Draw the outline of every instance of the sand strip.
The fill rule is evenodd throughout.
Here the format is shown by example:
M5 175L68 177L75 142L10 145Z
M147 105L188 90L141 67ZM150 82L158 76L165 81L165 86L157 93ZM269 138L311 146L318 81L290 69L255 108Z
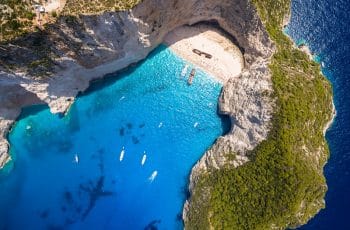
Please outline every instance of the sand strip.
M164 42L171 50L181 57L199 67L208 73L217 78L220 82L224 83L230 78L238 76L241 72L244 66L244 61L243 56L238 47L231 42L222 32L215 28L205 25L199 25L197 26L183 26L176 29L166 35ZM204 54L200 55L193 52L194 49L210 54L212 58L206 58Z

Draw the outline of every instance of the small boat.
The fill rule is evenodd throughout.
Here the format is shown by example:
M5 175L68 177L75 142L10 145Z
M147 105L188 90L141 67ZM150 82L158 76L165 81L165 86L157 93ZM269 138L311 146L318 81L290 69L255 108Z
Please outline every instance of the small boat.
M77 164L79 163L79 157L77 153L76 155L75 153L73 162Z
M197 122L195 122L194 127L195 128L200 124Z
M143 166L144 165L147 158L146 152L145 151L141 161L141 165Z
M187 64L186 64L181 73L181 76L184 77L186 76L189 65Z
M163 122L160 122L158 126L158 128L161 128L163 126Z
M121 152L120 153L120 158L119 158L121 162L123 160L125 152L125 149L123 145Z
M123 96L118 100L121 101L125 99L125 96Z
M158 173L157 171L154 171L148 179L152 182L153 182L156 177Z
M193 68L190 73L190 75L188 79L188 83L187 81L188 85L191 85L193 83L193 79L196 73L196 70Z

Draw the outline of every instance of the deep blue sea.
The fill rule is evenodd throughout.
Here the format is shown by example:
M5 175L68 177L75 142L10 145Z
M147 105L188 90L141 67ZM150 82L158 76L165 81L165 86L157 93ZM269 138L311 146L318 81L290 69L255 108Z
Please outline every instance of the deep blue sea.
M192 86L187 86L187 79L180 75L186 64L192 66L176 56L164 46L160 46L144 61L136 66L112 75L106 80L96 83L85 93L79 96L66 116L52 115L46 106L34 106L24 109L20 118L9 135L13 160L4 170L0 171L0 229L34 229L181 229L183 225L181 217L183 205L186 196L188 176L193 165L213 143L217 137L228 131L230 124L228 120L217 116L217 103L222 85L198 68Z
M336 118L331 128L326 135L330 148L331 153L329 161L325 167L325 174L327 179L328 189L326 197L326 209L323 210L302 229L312 230L316 229L345 230L350 229L350 0L292 0L292 18L287 30L296 43L305 43L309 46L316 56L316 60L320 62L323 66L322 71L333 84L334 100L337 112Z

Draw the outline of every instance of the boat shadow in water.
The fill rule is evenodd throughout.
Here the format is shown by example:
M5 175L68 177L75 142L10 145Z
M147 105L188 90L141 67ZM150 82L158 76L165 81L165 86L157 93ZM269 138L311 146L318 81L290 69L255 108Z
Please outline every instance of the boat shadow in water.
M161 220L155 220L151 221L147 226L145 226L144 230L156 230L158 229L157 225L161 223Z

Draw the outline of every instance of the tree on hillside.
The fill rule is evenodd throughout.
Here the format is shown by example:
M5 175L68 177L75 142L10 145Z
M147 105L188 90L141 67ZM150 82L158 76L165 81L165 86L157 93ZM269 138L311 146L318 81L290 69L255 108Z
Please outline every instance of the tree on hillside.
M1 42L3 39L3 25L5 25L10 19L11 21L12 13L15 11L12 8L7 5L3 4L0 4L0 31L1 35L0 40Z

